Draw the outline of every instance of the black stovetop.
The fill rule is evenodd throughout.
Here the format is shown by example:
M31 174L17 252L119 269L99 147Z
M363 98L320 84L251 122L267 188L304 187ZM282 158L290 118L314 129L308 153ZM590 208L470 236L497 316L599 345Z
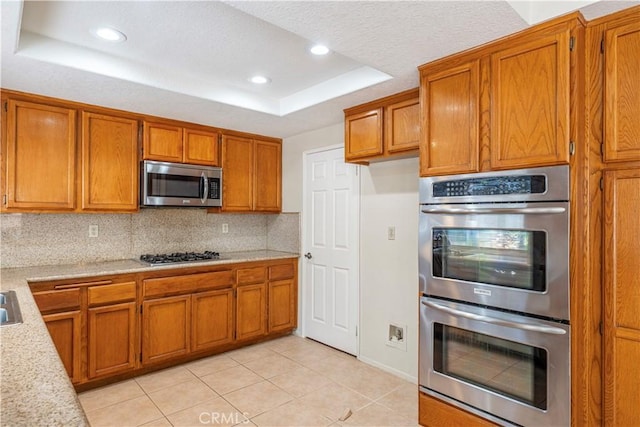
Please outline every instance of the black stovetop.
M140 256L140 261L147 264L154 265L159 265L203 261L220 259L220 255L218 252L210 251L206 251L201 253L195 252L180 252L168 254L154 254L156 255L146 254Z

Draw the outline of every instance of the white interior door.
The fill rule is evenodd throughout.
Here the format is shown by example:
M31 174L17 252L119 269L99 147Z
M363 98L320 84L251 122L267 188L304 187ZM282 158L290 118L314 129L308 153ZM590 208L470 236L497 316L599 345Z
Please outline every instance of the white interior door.
M303 332L305 336L352 354L356 355L358 348L357 328L358 322L358 273L359 251L358 245L360 185L357 166L344 163L344 149L340 147L334 149L305 153L304 166L303 248L306 255L302 260L303 268Z

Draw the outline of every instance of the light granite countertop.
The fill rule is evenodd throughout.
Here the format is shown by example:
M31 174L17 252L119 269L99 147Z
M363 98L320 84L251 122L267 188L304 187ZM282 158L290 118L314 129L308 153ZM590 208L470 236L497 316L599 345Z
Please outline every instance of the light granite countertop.
M263 250L258 251L235 252L222 254L225 259L176 265L150 266L144 265L136 260L122 260L92 263L0 269L0 289L16 291L23 320L21 324L0 327L0 422L4 425L21 426L46 425L69 426L84 426L88 423L73 387L68 377L29 289L28 282L71 279L104 275L135 273L187 267L280 259L298 257L296 253Z

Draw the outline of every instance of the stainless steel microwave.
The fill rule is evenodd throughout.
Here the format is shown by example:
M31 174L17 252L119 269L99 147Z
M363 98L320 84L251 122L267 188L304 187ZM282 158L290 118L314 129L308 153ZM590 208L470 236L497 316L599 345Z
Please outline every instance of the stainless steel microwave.
M140 205L144 207L222 207L222 169L218 167L184 164L161 162L145 160L141 166L141 178Z

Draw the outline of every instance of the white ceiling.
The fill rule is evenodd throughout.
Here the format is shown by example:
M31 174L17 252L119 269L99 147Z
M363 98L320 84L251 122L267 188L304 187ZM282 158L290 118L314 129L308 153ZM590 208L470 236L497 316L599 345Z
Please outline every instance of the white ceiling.
M2 87L126 110L267 135L285 137L341 122L345 108L417 86L419 65L523 29L532 24L578 8L590 19L635 5L640 1L535 1L142 1L1 1L2 63L0 83ZM106 24L127 34L126 42L110 44L99 40L89 31ZM306 50L317 41L331 48L331 53L323 57L311 56ZM247 81L253 74L264 74L272 80L268 85L257 86Z

